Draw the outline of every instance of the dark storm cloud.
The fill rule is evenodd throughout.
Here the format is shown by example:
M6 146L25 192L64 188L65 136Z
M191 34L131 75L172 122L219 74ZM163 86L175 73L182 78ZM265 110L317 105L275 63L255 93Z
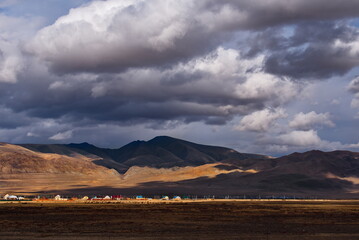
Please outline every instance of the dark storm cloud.
M89 125L105 123L120 123L123 125L130 125L144 123L151 121L164 122L168 120L178 120L188 123L197 121L210 122L214 125L214 117L221 120L215 121L219 124L225 124L236 113L219 109L221 104L215 105L200 103L193 101L173 101L169 100L158 102L152 102L145 99L140 99L140 92L138 96L120 97L111 96L98 98L89 97L91 89L82 88L75 91L56 92L55 95L52 91L43 92L39 89L27 89L29 95L25 99L17 98L17 102L9 102L7 105L23 115L27 115L33 118L44 119L50 118L57 119L57 122L77 126ZM17 122L10 118L0 120L0 127L15 127L20 126ZM25 101L19 104L18 101Z
M242 61L238 50L221 48L205 56L183 63L178 64L169 69L150 68L132 69L120 74L82 75L50 76L45 72L40 72L34 68L19 76L18 84L9 84L0 91L0 100L9 108L18 113L22 113L37 119L57 119L58 124L69 124L70 126L89 125L105 123L135 124L155 121L162 123L169 120L187 123L200 121L210 125L223 125L238 115L242 115L262 108L268 105L273 106L278 106L291 99L299 89L294 84L277 77L259 72L261 68L261 61L255 59ZM263 87L258 87L258 82L262 83Z
M297 79L303 78L318 79L328 78L335 75L343 75L353 68L359 65L359 55L352 52L351 43L359 42L359 33L356 28L348 26L346 22L309 22L297 24L294 28L293 34L285 33L290 30L287 28L273 28L259 33L249 41L250 49L246 55L253 56L257 54L265 52L266 56L265 69L268 72L279 75L285 75ZM343 44L341 46L335 43L339 41ZM285 37L286 34L290 36Z
M314 78L318 79L329 78L335 75L343 75L353 68L359 65L359 60L357 57L353 58L346 49L333 49L327 46L317 46L313 47L309 47L302 51L299 50L294 52L284 53L275 53L268 57L265 68L270 73L281 75L286 75L295 78Z
M186 128L190 135L203 134L211 128L226 128L228 134L243 119L247 119L247 123L263 126L257 114L274 109L282 111L278 116L265 116L263 129L267 130L274 136L282 133L284 139L310 137L321 142L315 129L306 129L309 133L297 132L287 135L285 127L275 130L276 121L295 113L296 109L286 109L288 103L301 97L302 90L308 82L297 79L321 79L343 74L358 66L359 38L357 27L350 25L349 19L359 16L359 1L319 0L231 0L218 1L212 0L123 0L94 1L81 7L72 9L69 14L60 18L53 24L40 30L35 26L20 37L10 32L24 32L27 18L12 27L8 17L0 17L0 34L13 36L0 43L3 53L0 57L0 81L12 83L0 85L0 117L0 138L19 142L24 140L83 141L94 140L105 145L122 134L151 137L162 130L181 131ZM352 82L351 91L356 94L356 82ZM74 0L72 7L85 1ZM236 129L245 132L256 127ZM61 8L56 14L68 11ZM51 16L45 22L53 21ZM240 142L250 142L246 139Z
M28 117L24 114L17 114L15 113L11 110L2 106L0 106L0 129L13 129L24 126L28 126L32 121L32 119Z
M225 3L232 8L236 9L241 13L242 18L237 21L238 26L245 29L258 29L270 27L278 25L283 25L294 24L307 21L320 20L330 20L348 18L358 17L359 13L357 9L359 8L359 2L356 0L348 0L343 2L342 0L313 0L309 1L297 0L289 0L285 1L281 0L273 0L269 1L267 0L235 0L217 1L211 0L209 6L216 6L217 11L225 6Z
M337 22L331 21L309 21L304 23L299 23L290 27L274 27L261 31L250 37L247 43L250 48L247 54L251 56L267 51L267 52L282 51L289 51L293 48L301 47L306 44L317 45L324 45L326 46L332 44L334 40L339 39L345 42L349 42L356 41L356 37L358 37L358 32L355 28L348 26L347 21L341 21Z

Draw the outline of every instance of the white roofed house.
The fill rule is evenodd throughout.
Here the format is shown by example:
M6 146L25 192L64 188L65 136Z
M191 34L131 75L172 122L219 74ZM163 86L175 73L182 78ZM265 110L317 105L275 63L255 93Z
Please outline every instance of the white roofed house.
M14 195L11 195L7 194L4 196L4 200L13 201L18 200L18 197Z
M177 196L173 197L174 202L175 201L179 201L182 200L180 196Z
M59 195L55 196L54 200L57 201L66 201L69 199L65 198L61 198L61 197L62 196Z

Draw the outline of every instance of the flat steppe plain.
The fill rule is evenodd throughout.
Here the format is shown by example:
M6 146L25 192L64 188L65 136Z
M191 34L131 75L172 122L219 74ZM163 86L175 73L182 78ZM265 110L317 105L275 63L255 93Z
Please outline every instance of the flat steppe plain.
M267 240L303 240L307 239L330 240L359 240L359 201L210 201L152 202L120 201L119 202L97 203L90 202L76 203L72 202L60 203L30 202L0 203L0 239L67 239L71 240L124 239L132 240L167 239L232 239L243 240L250 239Z

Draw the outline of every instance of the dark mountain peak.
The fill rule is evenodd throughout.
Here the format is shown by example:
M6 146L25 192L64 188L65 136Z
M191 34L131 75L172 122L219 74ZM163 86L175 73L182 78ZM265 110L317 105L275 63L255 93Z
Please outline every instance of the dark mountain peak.
M177 141L184 141L179 139L178 139L167 136L158 136L148 141L148 143L155 144L162 144L171 143Z
M223 149L232 150L227 148L218 146L206 145L201 144L192 142L185 140L180 139L167 136L158 136L148 141L148 143L156 145L163 147L166 147L170 145L179 147L184 145L188 147L195 148L203 148L218 149L225 150Z
M91 153L93 153L93 151L97 151L101 149L101 148L98 147L87 142L82 142L84 143L72 143L65 145L63 145L69 147L73 149L79 149L87 151Z
M180 140L169 136L162 135L164 136L157 136L152 139L153 140Z
M147 144L147 142L142 140L135 140L137 141L133 141L129 143L118 149L116 150L127 149L132 149L137 148L139 147Z
M282 157L289 158L301 158L311 156L317 156L325 154L325 152L318 150L310 150L312 151L302 152L294 152L294 153L281 157L284 158Z
M96 146L91 144L87 142L84 142L80 143L72 143L68 144L68 146L72 147L70 146L83 147L96 147Z
M306 159L310 158L325 159L337 157L352 156L359 156L359 153L348 151L342 150L338 150L330 152L326 152L319 150L313 150L302 153L300 153L296 152L286 156L280 157L282 158L293 159L291 158L302 159L306 158Z
M131 142L121 148L115 149L101 148L93 145L87 142L79 143L73 143L66 145L49 145L27 146L27 147L41 152L52 153L65 153L68 155L74 155L74 153L79 153L83 155L94 157L98 157L97 163L103 166L116 169L120 172L125 171L133 166L149 166L159 168L165 168L189 166L199 166L205 164L232 161L238 163L246 159L252 159L263 158L264 156L253 154L240 153L232 149L223 147L204 145L167 136L158 136L148 141L139 140Z
M345 150L338 150L331 152L332 154L341 155L354 155L352 154L356 155L359 155L359 153L355 152L353 152Z
M309 151L306 153L326 153L324 152L323 151L314 149L314 150Z
M130 145L139 145L147 142L142 140L137 140L135 141L134 141L128 144L128 145L132 144Z
M313 150L303 153L306 155L320 156L328 153L329 152L325 152L320 150Z

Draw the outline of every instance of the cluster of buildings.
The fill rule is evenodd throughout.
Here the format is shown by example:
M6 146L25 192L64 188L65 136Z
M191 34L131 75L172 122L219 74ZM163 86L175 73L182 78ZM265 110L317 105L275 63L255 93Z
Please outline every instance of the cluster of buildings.
M3 198L3 200L10 201L19 201L26 200L26 198L24 197L13 195L6 194Z
M152 198L148 198L141 195L139 195L132 197L125 197L121 195L112 195L88 197L89 196L79 197L62 197L61 195L51 196L43 197L45 196L31 197L27 198L19 196L6 194L2 197L2 201L106 201L127 200L142 200L149 201L154 199ZM179 196L175 196L171 198L167 196L164 196L160 197L156 197L157 200L171 201L179 201L183 199Z

